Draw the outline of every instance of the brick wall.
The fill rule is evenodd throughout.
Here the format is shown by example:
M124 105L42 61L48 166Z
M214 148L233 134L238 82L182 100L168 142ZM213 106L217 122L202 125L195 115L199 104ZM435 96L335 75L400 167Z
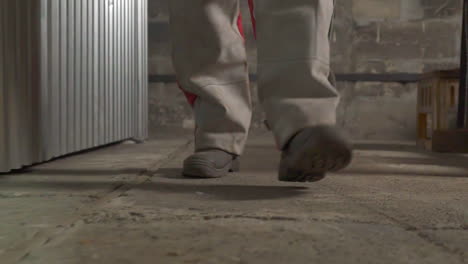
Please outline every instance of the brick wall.
M404 72L419 73L435 69L445 69L457 67L459 60L462 0L336 0L335 32L332 37L332 66L336 73L385 73ZM339 82L338 87L342 94L342 101L339 108L339 124L357 139L383 139L406 140L415 138L416 102L416 84L364 82ZM150 88L150 124L153 131L157 133L159 126L183 126L189 128L194 126L191 111L175 84L151 83ZM167 0L150 0L150 20L149 67L150 74L173 74L170 56L171 51L169 38ZM246 0L241 0L244 16L244 27L246 31L250 69L252 73L256 73L256 56L255 43L248 13ZM263 114L255 99L255 109L253 123L253 127L261 127ZM256 93L256 87L254 82L251 89Z

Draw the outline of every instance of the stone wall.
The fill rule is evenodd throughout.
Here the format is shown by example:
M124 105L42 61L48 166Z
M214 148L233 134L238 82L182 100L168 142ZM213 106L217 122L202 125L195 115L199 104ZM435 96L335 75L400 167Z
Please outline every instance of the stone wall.
M436 69L447 69L457 67L459 62L462 0L336 0L335 30L332 39L332 66L336 73L391 73L400 72L419 73ZM342 94L342 101L339 108L339 124L356 139L377 139L410 140L415 138L416 124L416 84L353 82L339 82L338 87ZM191 111L182 94L174 84L150 83L150 123L152 130L156 133L161 126L175 126L194 127ZM149 0L150 28L149 59L150 75L173 74L170 56L170 48L167 5L167 0ZM255 42L250 22L246 0L241 0L244 17L244 27L246 31L250 69L252 73L256 73L256 57ZM255 99L255 109L253 127L261 127L263 114ZM256 93L256 85L252 82L252 92Z

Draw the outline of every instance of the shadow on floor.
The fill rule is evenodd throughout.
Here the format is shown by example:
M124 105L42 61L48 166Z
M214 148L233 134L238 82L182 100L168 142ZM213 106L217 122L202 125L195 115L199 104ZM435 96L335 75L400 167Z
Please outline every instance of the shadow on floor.
M258 200L274 200L300 196L306 193L310 189L306 187L284 186L254 185L234 185L230 184L226 185L222 184L207 184L169 183L159 183L144 184L137 188L156 192L195 195L208 198L208 199L223 200L251 201Z
M354 149L358 150L389 151L394 151L413 152L420 153L424 152L423 150L414 145L402 143L397 143L393 142L386 144L388 143L369 143L363 142L365 143L354 143L353 145Z
M80 191L111 190L127 182L117 182L107 176L148 174L152 174L155 182L149 181L139 185L127 185L132 188L162 193L180 193L208 199L221 200L271 200L299 196L311 190L304 187L297 187L272 185L265 186L247 185L217 184L216 181L189 179L181 177L181 168L163 168L156 171L149 172L142 168L129 168L101 169L73 168L69 169L37 168L31 168L21 171L21 176L26 176L17 181L14 174L9 174L13 177L4 178L0 176L0 190L31 189L44 189L44 191ZM337 174L340 177L365 175L370 176L397 176L420 177L428 176L446 178L468 178L468 160L466 156L451 154L440 154L421 151L414 146L402 144L366 144L356 144L356 149L379 150L389 150L424 153L423 157L387 157L363 158L357 161L349 168ZM276 185L275 170L277 161L271 162L271 159L267 158L269 162L251 163L245 173L272 172L272 180ZM83 179L67 176L92 176ZM33 178L34 175L51 177L41 177ZM424 165L435 165L440 167L427 166ZM228 177L236 177L235 174Z
M75 168L71 169L39 169L29 168L31 169L24 170L18 173L24 175L42 175L61 176L59 175L68 176L115 176L123 174L130 174L134 175L144 173L146 170L143 168L133 168L111 169L79 169Z
M125 186L124 190L129 189L143 190L156 193L179 194L186 195L186 199L199 199L233 201L275 200L300 196L313 191L313 184L304 185L300 183L295 186L262 185L232 184L220 184L206 180L188 179L181 177L181 168L164 168L155 171L152 180L136 185L125 181L117 182L111 179L105 180L98 177L88 178L81 180L77 177L73 178L54 177L38 178L31 180L25 180L15 181L13 177L6 181L1 181L0 191L23 190L40 190L44 192L81 192L85 195L94 191L104 191L110 192ZM367 175L376 176L383 175L390 176L395 175L402 176L468 177L468 172L444 173L444 175L412 168L369 168L363 167L352 167L338 174L339 177L345 177L349 175ZM69 170L48 170L33 171L28 175L64 175L90 175L103 176L134 172L134 169L122 170ZM236 177L235 173L227 177ZM276 181L272 176L272 183Z
M204 198L208 200L236 200L240 201L255 200L272 200L281 199L303 195L310 189L306 187L284 186L254 185L213 184L191 184L190 182L180 183L156 182L146 182L138 185L129 184L125 185L131 189L150 191L156 193L161 193L184 194L189 195L186 199L193 199L194 196ZM111 182L97 181L56 181L26 182L23 181L19 182L10 182L2 183L0 190L16 190L20 189L23 191L30 189L38 189L44 192L53 192L57 191L64 192L84 192L88 191L91 193L97 190L106 190L110 191L119 189L115 187L121 187L122 183L119 184Z
M433 158L429 156L426 158L385 157L367 158L364 159L368 161L372 161L372 163L360 163L361 160L357 160L352 166L345 170L337 174L341 175L371 175L380 176L378 175L423 176L452 177L468 177L468 160L464 157L459 156L455 159L451 158ZM181 168L163 168L153 172L149 172L142 168L103 169L80 169L76 168L70 169L36 169L32 168L18 173L24 176L44 175L57 176L97 176L116 176L125 174L134 175L149 173L164 178L183 181L196 181L200 179L189 179L182 177ZM248 169L247 172L255 173L269 171L275 173L276 164L271 164L265 167L265 164L256 165L252 164L246 167L261 166ZM435 171L430 167L424 168L425 165L429 165L442 167ZM247 160L244 164L250 164ZM443 167L446 167L445 172Z

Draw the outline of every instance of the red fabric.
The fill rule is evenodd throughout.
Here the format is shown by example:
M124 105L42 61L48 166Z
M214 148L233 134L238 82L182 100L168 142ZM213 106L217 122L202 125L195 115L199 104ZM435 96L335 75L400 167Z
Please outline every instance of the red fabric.
M177 82L177 83L179 87L182 91L186 97L188 102L189 102L189 104L193 107L197 98L197 95L194 94L186 91L183 89L179 82Z
M257 34L256 21L254 9L254 0L248 0L250 11L252 22L253 29L255 38L257 38Z
M242 21L242 16L243 15L239 14L237 22L238 29L241 35L245 38L245 37Z

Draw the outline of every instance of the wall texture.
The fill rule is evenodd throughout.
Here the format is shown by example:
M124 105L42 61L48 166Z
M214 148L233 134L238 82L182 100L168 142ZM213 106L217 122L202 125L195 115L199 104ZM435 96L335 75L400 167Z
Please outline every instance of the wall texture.
M332 37L332 63L334 71L338 73L389 73L402 72L419 73L436 69L448 69L458 67L460 45L462 0L337 0L336 8L335 31ZM416 84L365 82L339 82L338 87L342 94L342 102L339 109L339 124L356 139L380 139L407 140L415 138L416 124ZM192 113L182 94L173 83L150 83L150 124L152 132L156 134L160 126L182 126L188 128L193 127ZM155 75L173 74L171 59L170 38L168 22L167 0L149 0L149 16L150 20L149 35L149 73ZM256 73L256 56L255 43L248 13L246 0L241 0L244 16L244 26L248 38L247 43L251 73ZM261 109L255 101L255 112L252 127L261 127L263 116ZM254 82L251 89L256 93L256 87Z

